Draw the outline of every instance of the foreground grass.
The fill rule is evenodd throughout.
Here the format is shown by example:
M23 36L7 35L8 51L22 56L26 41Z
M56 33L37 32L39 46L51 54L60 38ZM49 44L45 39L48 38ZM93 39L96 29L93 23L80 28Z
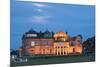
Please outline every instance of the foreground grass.
M39 56L41 57L38 56L34 58L35 57L30 57L28 62L19 63L13 64L15 63L11 63L11 66L23 66L36 65L50 64L64 63L68 63L81 62L86 62L95 61L95 56L94 55L82 56L84 55L81 55L77 56L47 56L43 57L45 56Z

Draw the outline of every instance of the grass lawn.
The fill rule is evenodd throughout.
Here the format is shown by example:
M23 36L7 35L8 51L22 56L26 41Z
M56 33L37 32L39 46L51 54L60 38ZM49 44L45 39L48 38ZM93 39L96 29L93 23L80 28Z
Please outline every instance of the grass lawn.
M33 57L29 58L29 61L27 62L20 63L12 64L11 62L11 66L13 67L14 66L23 66L36 65L50 64L66 63L70 63L81 62L86 62L95 61L95 56L93 55L84 56L80 55L82 56L47 56L45 57L41 56L43 57L31 58Z

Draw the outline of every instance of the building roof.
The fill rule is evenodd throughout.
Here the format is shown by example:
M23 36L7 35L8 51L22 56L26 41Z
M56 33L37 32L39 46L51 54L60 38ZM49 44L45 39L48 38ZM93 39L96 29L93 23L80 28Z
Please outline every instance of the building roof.
M37 32L35 30L31 29L29 31L24 34L37 34Z
M63 37L67 38L68 36L69 38L68 34L67 34L64 32L57 32L54 36L54 38Z
M47 29L45 32L39 31L41 32L36 32L35 30L31 29L29 31L24 34L23 33L22 39L27 38L53 38L53 32L49 32ZM27 37L28 33L30 35L31 34L32 35L36 34L38 36L32 37L34 36Z
M45 34L51 34L51 31L50 33L47 29L44 33Z

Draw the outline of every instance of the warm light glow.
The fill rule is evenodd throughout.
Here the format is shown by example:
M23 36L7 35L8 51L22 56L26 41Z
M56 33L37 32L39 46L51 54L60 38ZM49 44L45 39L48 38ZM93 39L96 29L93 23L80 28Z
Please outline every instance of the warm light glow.
M55 38L62 37L67 38L69 36L65 33L63 32L59 32L55 34L54 37Z
M35 46L35 42L31 42L31 46Z
M66 41L64 40L69 37L68 34L67 34L63 32L59 32L55 34L54 33L54 37L58 39L59 39L60 36L60 40L56 42L53 41L53 39L41 39L41 40L37 38L36 39L32 39L32 42L31 39L27 42L31 41L29 42L31 42L31 46L32 46L34 47L27 48L30 55L39 54L39 55L42 54L46 54L59 55L68 55L78 53L78 54L82 54L82 50L83 50L82 44L77 44L72 46L70 42L71 41ZM62 41L63 39L64 41ZM38 45L35 45L36 44Z

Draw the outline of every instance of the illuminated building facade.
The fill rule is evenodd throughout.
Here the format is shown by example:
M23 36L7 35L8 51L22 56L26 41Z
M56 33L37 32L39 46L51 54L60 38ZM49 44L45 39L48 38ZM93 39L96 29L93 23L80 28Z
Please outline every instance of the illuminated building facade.
M82 49L83 51L82 46L82 37L79 35L75 37L71 38L69 36L67 32L66 33L64 32L58 32L54 34L53 32L49 32L48 30L44 32L39 32L39 33L31 29L32 30L27 31L29 32L24 33L23 37L22 38L22 48L21 46L19 54L21 58L21 56L26 56L26 55L30 56L35 55L66 55L78 53L76 54L82 54Z

